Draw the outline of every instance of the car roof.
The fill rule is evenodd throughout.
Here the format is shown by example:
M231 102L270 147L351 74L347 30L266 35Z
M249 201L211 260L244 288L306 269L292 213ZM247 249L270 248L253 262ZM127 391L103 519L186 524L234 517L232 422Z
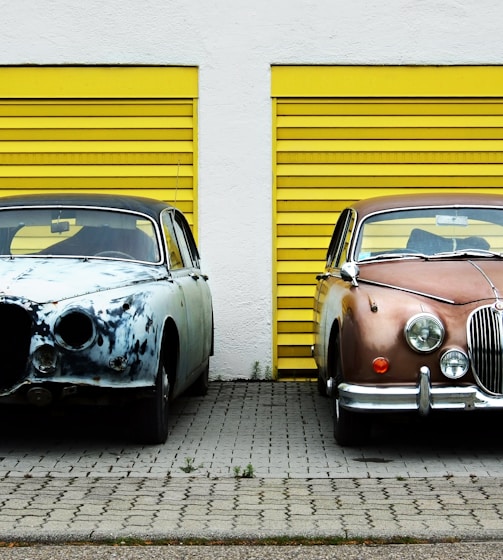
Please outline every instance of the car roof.
M357 212L359 216L363 216L377 212L402 208L447 206L451 207L460 206L499 206L503 207L503 195L494 194L476 193L419 193L387 196L364 199L357 202L351 205Z
M20 206L43 206L47 205L52 206L84 206L100 208L110 208L120 210L127 210L145 214L153 218L157 218L162 211L174 207L168 203L158 200L145 197L126 195L83 193L45 193L41 194L17 195L0 197L0 208Z

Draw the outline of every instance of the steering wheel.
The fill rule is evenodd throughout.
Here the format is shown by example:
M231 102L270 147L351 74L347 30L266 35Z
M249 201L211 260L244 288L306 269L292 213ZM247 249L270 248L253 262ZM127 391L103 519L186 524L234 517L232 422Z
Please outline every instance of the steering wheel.
M109 251L102 251L95 254L95 256L100 257L105 257L118 258L130 260L134 260L134 257L124 252L112 250L107 250Z

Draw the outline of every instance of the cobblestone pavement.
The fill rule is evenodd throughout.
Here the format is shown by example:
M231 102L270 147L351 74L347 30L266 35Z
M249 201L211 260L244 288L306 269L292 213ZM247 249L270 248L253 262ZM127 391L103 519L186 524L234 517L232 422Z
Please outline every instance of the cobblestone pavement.
M54 415L13 412L0 417L4 429L0 449L0 540L52 541L56 542L136 538L144 539L225 538L235 539L288 536L362 538L475 539L495 540L503 538L503 443L498 416L453 415L437 416L425 422L394 418L377 423L371 444L360 448L339 448L332 438L329 400L318 395L315 382L212 382L206 398L182 397L171 408L171 432L166 446L141 446L131 441L123 415L100 411Z

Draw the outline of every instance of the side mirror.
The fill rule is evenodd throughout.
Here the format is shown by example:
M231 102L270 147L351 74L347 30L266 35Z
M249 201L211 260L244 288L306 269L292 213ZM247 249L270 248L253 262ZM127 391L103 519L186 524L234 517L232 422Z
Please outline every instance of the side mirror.
M357 281L360 271L358 265L354 262L347 262L342 265L341 270L341 278L345 281L349 282L355 287L359 286Z

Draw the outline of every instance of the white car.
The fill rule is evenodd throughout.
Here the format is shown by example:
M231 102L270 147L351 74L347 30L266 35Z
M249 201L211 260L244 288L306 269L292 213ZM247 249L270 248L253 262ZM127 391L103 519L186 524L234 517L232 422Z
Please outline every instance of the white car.
M204 395L208 386L209 359L213 352L213 311L208 279L201 271L199 253L186 219L179 210L163 202L139 197L86 194L45 194L0 198L0 403L30 404L40 406L55 404L121 404L131 408L131 418L143 442L163 443L168 435L168 402L190 387Z

